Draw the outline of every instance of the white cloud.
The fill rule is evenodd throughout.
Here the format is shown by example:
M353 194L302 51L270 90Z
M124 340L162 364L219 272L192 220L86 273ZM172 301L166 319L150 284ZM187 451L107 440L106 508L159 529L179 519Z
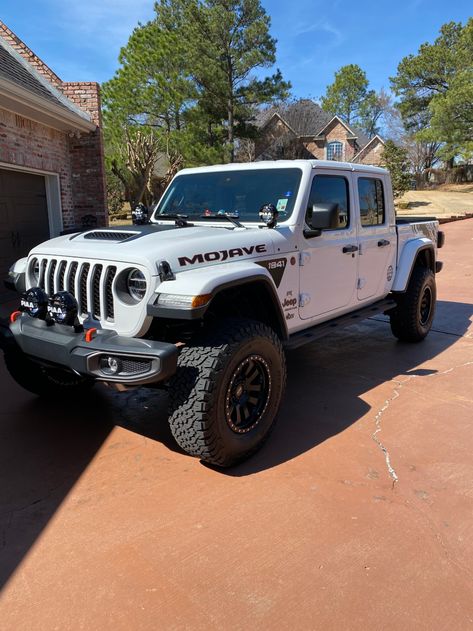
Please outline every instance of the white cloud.
M140 21L145 22L153 16L153 4L152 0L93 0L81 0L65 2L61 0L49 0L48 2L58 27L66 30L73 36L79 38L82 45L89 47L96 47L98 43L114 47L125 45L133 29Z
M318 21L309 26L305 25L305 24L295 28L294 32L294 36L299 36L306 35L312 33L323 32L333 37L330 47L337 47L344 41L344 37L342 32L327 21Z
M48 55L46 60L64 80L95 80L100 82L110 79L118 65L118 55L121 47L125 46L133 30L139 22L144 23L154 16L154 4L152 0L44 0L44 18L46 26L37 33L48 45ZM51 43L54 38L56 32L56 46L51 52Z

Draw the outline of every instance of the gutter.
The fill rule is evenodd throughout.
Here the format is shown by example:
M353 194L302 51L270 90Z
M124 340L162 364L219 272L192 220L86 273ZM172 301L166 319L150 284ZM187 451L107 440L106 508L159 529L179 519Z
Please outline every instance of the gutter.
M0 106L12 112L53 128L63 131L82 132L89 133L96 130L97 125L85 116L81 116L68 109L64 106L56 104L25 89L19 86L15 83L3 77L0 77Z

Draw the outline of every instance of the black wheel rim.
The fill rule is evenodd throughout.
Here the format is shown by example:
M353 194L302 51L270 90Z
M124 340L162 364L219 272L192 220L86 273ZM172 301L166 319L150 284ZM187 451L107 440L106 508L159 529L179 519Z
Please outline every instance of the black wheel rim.
M239 363L233 373L228 386L225 399L225 412L227 424L236 433L247 433L257 426L264 414L271 394L271 379L269 366L265 359L258 355L251 355Z
M432 306L432 293L430 287L425 287L422 297L420 305L420 324L424 327L428 322L431 314Z

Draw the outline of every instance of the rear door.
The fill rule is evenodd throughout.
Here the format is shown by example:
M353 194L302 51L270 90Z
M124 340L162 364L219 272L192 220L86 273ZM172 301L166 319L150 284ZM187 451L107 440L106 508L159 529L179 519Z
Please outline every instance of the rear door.
M358 301L372 300L383 297L388 293L391 280L394 274L396 250L396 227L392 220L393 214L388 206L388 196L389 189L383 176L355 173L354 178L355 197L359 210L358 247L358 268L357 297Z

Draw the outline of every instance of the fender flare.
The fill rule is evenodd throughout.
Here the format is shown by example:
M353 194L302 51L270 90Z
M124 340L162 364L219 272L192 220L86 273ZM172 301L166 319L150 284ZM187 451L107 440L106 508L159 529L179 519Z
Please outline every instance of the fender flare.
M397 268L393 285L390 291L397 292L405 292L408 286L410 279L413 270L418 256L420 252L428 250L431 252L432 271L435 273L435 247L431 240L426 237L422 237L409 240L404 244Z
M217 296L223 292L229 289L257 284L263 284L270 302L279 327L279 332L282 339L288 339L288 333L286 321L284 317L276 287L268 271L254 263L250 265L240 266L235 270L236 265L232 263L232 268L228 274L223 273L220 265L219 274L213 274L213 269L203 268L181 273L186 277L186 281L190 281L190 273L194 276L193 281L201 280L206 282L192 284L193 295L211 294L210 301L201 307L190 309L177 308L157 305L152 302L148 303L147 315L152 317L182 320L198 320L203 318ZM175 280L165 281L158 288L157 293L182 294L189 294L189 284L179 286L180 274ZM211 273L210 277L204 274L205 270Z

